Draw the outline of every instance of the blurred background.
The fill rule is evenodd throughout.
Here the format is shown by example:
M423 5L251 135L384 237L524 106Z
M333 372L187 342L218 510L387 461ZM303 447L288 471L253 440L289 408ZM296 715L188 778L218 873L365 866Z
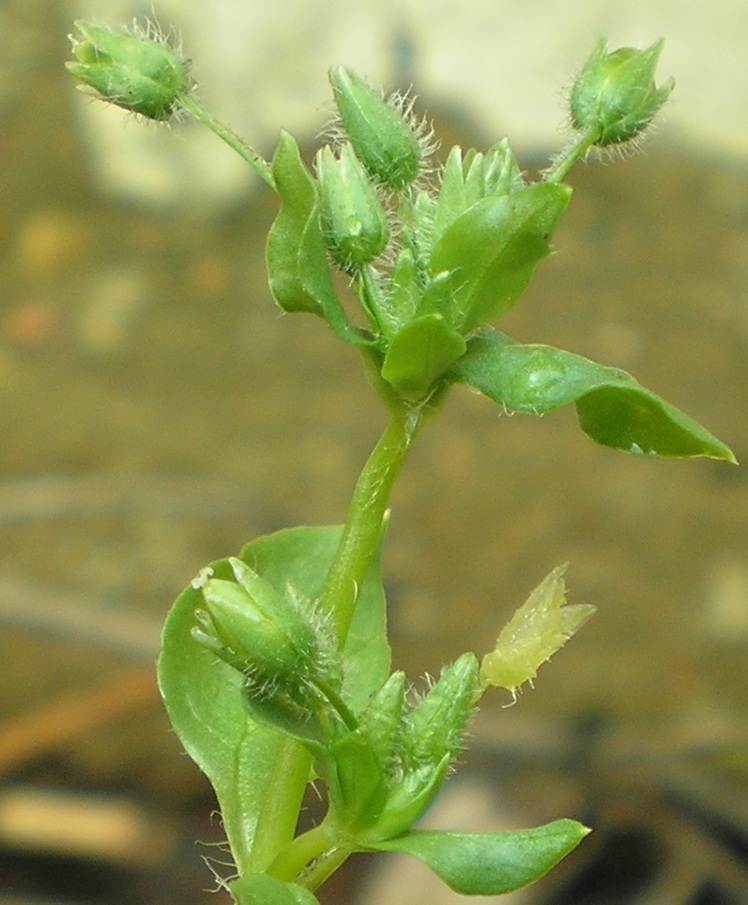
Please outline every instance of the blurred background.
M234 552L252 536L290 525L340 522L358 470L383 425L353 353L312 317L280 317L266 290L262 247L277 204L212 137L187 124L159 129L80 97L63 68L73 18L117 25L152 9L126 0L0 0L0 905L188 905L216 901L208 861L225 874L221 829L209 787L172 735L153 683L160 624L173 598L206 561ZM483 707L474 725L474 747L428 819L443 827L517 827L572 815L596 827L593 836L542 884L511 899L521 904L726 905L748 902L748 481L743 468L711 462L636 459L594 446L578 429L573 412L509 419L480 397L456 390L439 420L421 435L396 489L385 566L396 665L415 678L468 649L488 650L499 628L550 568L567 560L571 602L595 603L599 613L510 708L499 693ZM154 9L164 27L178 24L205 103L267 154L284 126L310 150L329 113L326 67L345 62L392 88L414 83L446 150L454 143L482 148L507 133L529 174L563 143L563 91L601 32L615 46L667 38L659 73L676 78L676 94L642 155L576 166L573 201L526 299L501 322L519 340L548 342L626 369L748 458L748 70L745 65L748 14L742 0L648 2L496 0L319 3L162 0ZM456 903L403 860L361 859L323 890L323 903Z

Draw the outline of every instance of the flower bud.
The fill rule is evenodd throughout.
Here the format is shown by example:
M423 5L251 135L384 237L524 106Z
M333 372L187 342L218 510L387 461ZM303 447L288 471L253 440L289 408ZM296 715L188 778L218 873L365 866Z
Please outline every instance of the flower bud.
M403 735L403 743L407 761L415 765L421 763L436 767L446 757L451 761L459 752L469 718L479 697L478 663L474 654L467 652L443 669L438 681L408 715Z
M79 20L74 23L83 37L82 42L72 38L75 62L66 62L66 69L99 98L154 120L166 120L172 115L180 100L190 92L191 86L186 62L160 38L150 35L116 31Z
M388 103L381 94L348 68L338 67L330 70L329 76L343 128L357 156L370 175L389 188L398 189L405 187L415 179L420 169L423 157L418 129L413 127L408 121L409 106L393 101Z
M199 584L206 606L195 611L196 626L192 629L193 637L230 665L259 683L279 684L302 681L312 668L316 647L314 631L307 620L265 580L239 559L233 558L229 560L236 581L205 576Z
M571 120L574 127L582 132L596 135L594 144L604 146L625 142L634 138L644 130L671 93L674 83L672 78L657 89L653 80L656 67L663 44L662 38L644 51L626 47L607 53L605 40L601 40L576 79L570 97Z
M339 158L335 157L330 147L325 145L316 156L316 169L319 183L321 228L325 242L334 260L346 271L354 271L373 260L383 251L389 236L386 216L363 166L356 156L350 144L346 144L341 148Z

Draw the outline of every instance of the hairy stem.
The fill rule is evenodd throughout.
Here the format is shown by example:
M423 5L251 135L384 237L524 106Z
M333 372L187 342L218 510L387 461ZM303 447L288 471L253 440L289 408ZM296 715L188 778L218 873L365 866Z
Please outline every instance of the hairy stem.
M296 882L311 890L315 890L344 863L355 849L342 841L334 827L326 821L297 837L276 859L270 867L268 872L285 882Z
M212 116L194 97L186 96L180 100L183 107L200 122L204 124L248 163L271 189L276 190L275 180L272 174L271 165L257 152L247 144L227 126Z
M422 409L410 409L394 414L362 470L352 497L340 542L320 595L320 605L323 611L331 612L340 646L344 643L351 623L359 590L380 541L383 522L391 489L421 422Z
M586 154L599 138L599 133L596 129L580 135L566 150L561 152L551 165L543 174L543 181L553 184L560 183L566 176L574 164Z

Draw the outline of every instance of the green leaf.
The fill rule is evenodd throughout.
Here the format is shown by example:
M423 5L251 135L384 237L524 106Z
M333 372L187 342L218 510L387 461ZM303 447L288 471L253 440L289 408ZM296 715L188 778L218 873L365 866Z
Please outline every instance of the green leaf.
M305 291L299 270L298 252L307 223L316 217L317 195L313 179L304 167L296 142L290 134L283 131L272 162L272 171L281 200L281 208L269 232L266 247L266 261L271 292L280 307L287 312L306 311L323 316L322 308L317 299Z
M734 454L729 448L687 415L641 385L627 372L598 364L576 354L541 344L516 344L508 337L489 328L481 331L469 340L467 352L451 372L450 377L483 393L509 411L527 412L540 415L574 402L581 429L596 442L634 454L667 457L688 457L703 456L735 462Z
M318 900L310 890L293 883L286 883L269 874L247 874L229 883L229 888L238 905L319 905Z
M570 819L561 819L534 829L488 833L463 833L443 831L413 831L391 840L368 846L376 850L408 853L420 859L453 890L463 895L497 895L514 891L539 879L575 848L590 831L581 824Z
M365 344L368 340L350 324L332 285L324 242L320 228L318 196L315 182L303 164L297 143L290 134L283 131L272 162L272 173L281 202L281 208L269 232L266 247L266 262L271 292L278 305L286 312L310 312L324 318L332 329L343 339L354 344Z
M399 331L390 342L383 364L381 375L402 397L416 401L424 398L432 384L442 376L465 352L466 346L464 339L448 325L443 315L439 313L432 313L417 318Z
M240 699L241 674L211 654L191 636L195 609L203 605L201 593L190 585L178 598L166 619L158 668L159 685L171 722L185 748L214 786L234 859L241 873L263 871L277 854L278 847L292 840L301 798L309 774L310 756L298 743L249 719ZM258 538L244 547L239 556L281 592L289 580L313 600L319 592L340 538L340 527L292 528ZM389 671L389 651L385 631L385 607L376 562L364 582L349 638L343 653L350 679L349 691L354 700L362 702L382 684ZM216 578L230 579L232 574L227 559L210 564Z
M430 261L432 276L448 270L452 275L455 309L459 314L453 325L463 333L467 333L506 311L525 291L535 267L550 251L548 237L568 205L572 190L567 186L538 183L503 196L487 197L471 206L448 227L436 243Z

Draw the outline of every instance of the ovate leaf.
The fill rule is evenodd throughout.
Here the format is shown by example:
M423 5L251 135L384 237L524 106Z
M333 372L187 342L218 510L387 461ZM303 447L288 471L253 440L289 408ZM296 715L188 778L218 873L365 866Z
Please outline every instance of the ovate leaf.
M569 819L561 819L537 828L504 832L470 833L439 831L412 831L390 840L368 846L376 850L408 853L420 859L453 890L463 895L496 895L508 893L534 882L546 873L575 848L590 831L581 824Z
M467 333L503 313L522 295L528 285L535 266L550 252L549 236L568 204L572 190L567 186L538 183L503 196L486 197L461 214L444 232L436 243L431 258L430 269L433 276L446 271L452 274L455 316L453 325L463 333Z
M309 754L296 743L272 730L251 721L242 706L240 693L241 675L219 659L191 637L195 609L204 604L199 590L188 587L176 600L165 622L158 668L159 687L171 722L186 751L209 778L218 799L224 828L239 872L265 869L274 856L273 852L262 852L262 840L256 832L271 815L273 800L268 791L279 792L278 775L284 775L284 794L295 792L300 801L309 768ZM210 565L215 577L229 579L233 576L226 559ZM291 841L294 826L279 827L276 822L273 831Z
M546 345L515 343L508 337L488 327L472 337L468 344L468 351L451 371L451 378L478 390L509 411L543 414L565 405L575 403L580 426L595 442L634 454L668 457L687 457L704 456L735 462L734 456L729 448L687 415L641 385L627 372L598 364L581 356Z

